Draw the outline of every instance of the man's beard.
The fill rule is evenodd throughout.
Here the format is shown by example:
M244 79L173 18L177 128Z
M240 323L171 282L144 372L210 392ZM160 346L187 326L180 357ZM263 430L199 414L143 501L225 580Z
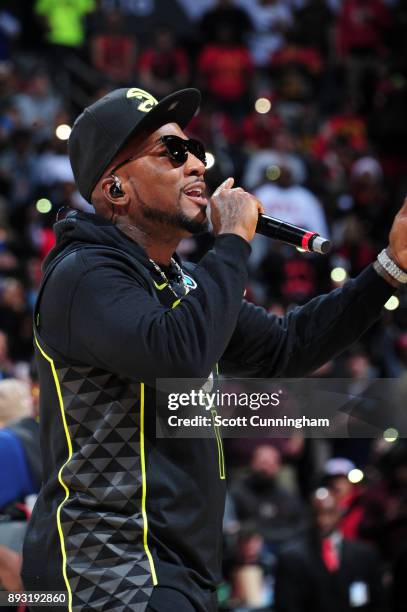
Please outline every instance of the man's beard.
M172 213L154 208L143 206L141 210L144 217L149 220L156 221L169 226L184 230L195 235L208 231L209 227L208 221L206 217L203 221L198 221L187 216L180 210Z

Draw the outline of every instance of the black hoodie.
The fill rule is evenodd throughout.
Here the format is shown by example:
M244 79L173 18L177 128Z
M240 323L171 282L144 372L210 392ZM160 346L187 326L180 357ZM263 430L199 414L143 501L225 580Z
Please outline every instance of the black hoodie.
M171 587L183 592L200 612L216 611L215 588L221 577L222 520L225 491L225 473L222 444L218 431L209 439L173 440L155 438L155 378L207 378L218 362L222 373L246 376L300 376L317 368L352 342L375 321L393 289L370 267L342 288L315 299L281 319L242 299L247 278L248 243L234 234L218 235L212 248L194 269L180 262L191 281L191 291L179 301L165 285L142 248L106 220L94 215L74 212L55 226L57 244L45 262L45 273L35 312L36 355L40 378L40 421L44 482L31 519L24 548L23 579L27 590L62 590L68 592L68 610L104 610L144 612L155 584Z

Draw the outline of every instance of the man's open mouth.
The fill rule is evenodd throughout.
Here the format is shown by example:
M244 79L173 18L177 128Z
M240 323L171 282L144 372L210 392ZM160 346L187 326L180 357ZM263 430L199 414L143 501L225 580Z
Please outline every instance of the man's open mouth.
M188 191L184 191L185 195L191 200L193 200L196 204L200 204L200 205L208 203L208 199L205 195L203 191L199 189L189 189Z
M184 194L198 205L206 205L208 204L208 200L205 194L205 189L197 186L193 186L190 188L188 188L184 190Z

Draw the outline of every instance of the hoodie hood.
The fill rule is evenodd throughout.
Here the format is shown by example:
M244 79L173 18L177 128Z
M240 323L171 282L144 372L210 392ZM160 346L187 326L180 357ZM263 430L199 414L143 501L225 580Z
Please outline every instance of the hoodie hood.
M73 210L69 212L65 218L54 225L54 230L56 237L56 244L44 260L43 267L44 272L56 257L74 246L78 248L82 242L88 246L93 243L97 246L103 245L121 250L136 258L141 263L149 269L153 268L145 251L141 246L132 240L107 219L95 214L82 212Z

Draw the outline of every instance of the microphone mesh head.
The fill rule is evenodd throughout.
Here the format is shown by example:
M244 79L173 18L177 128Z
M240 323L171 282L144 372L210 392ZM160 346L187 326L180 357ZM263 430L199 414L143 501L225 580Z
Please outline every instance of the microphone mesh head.
M319 236L317 236L312 240L311 250L318 253L322 254L326 254L329 252L330 248L330 241L326 239Z

